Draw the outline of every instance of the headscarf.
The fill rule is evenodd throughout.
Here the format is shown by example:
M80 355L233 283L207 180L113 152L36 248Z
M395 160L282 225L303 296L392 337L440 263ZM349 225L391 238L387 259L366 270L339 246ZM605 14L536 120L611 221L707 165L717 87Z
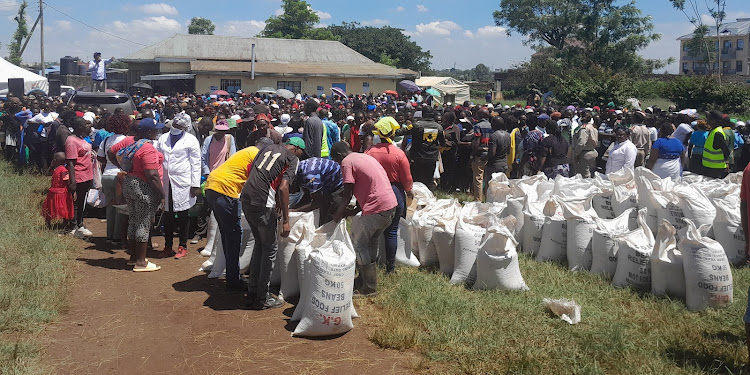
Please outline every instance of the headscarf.
M173 120L173 123L179 125L183 127L183 129L189 129L190 125L192 124L192 120L190 116L184 112L179 112L181 113L176 114Z
M396 130L400 129L400 125L398 123L393 117L388 116L380 119L374 126L373 134L378 135L382 139L389 143L393 143L392 139L395 135Z

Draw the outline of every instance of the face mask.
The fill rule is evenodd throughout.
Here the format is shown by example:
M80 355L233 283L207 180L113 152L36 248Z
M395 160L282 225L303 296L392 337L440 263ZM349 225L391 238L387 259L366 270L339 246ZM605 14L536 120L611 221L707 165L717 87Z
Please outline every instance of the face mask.
M182 129L178 129L173 127L170 131L170 134L174 135L178 135L182 134L184 130Z

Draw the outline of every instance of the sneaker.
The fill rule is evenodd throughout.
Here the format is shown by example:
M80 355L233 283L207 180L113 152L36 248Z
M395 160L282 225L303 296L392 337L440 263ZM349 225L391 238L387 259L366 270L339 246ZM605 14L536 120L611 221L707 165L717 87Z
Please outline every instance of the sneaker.
M211 251L205 248L204 249L200 251L200 255L206 257L210 257L211 255Z
M190 241L191 244L197 244L201 239L200 235L195 235Z
M280 299L273 296L267 293L265 300L257 300L251 305L252 309L257 310L261 310L277 308L284 306L285 303Z
M75 230L72 233L75 238L82 239L88 237L92 235L92 232L83 227L80 227Z
M188 254L186 249L182 246L180 246L174 256L175 259L179 259L184 257Z

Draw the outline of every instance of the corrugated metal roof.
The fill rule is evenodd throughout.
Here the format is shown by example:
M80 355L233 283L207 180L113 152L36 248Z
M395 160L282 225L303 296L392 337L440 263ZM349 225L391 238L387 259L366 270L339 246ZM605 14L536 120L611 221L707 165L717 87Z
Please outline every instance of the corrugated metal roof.
M251 61L252 43L256 44L256 62L299 62L368 64L374 64L369 59L337 41L305 40L265 38L250 38L229 36L177 34L171 37L133 53L120 60L127 61L183 60L210 60Z
M721 26L719 30L721 36L742 36L750 34L750 18L742 18L737 20L737 22L728 23ZM716 37L717 34L715 26L709 25L708 37ZM678 40L685 40L693 38L693 33L679 37Z
M295 63L273 62L256 62L255 67L255 75L294 76L303 76L370 77L400 79L405 76L397 69L386 65L374 63L357 64L339 63L335 64L327 63ZM201 72L208 73L249 73L251 69L251 62L229 61L205 61L197 60L190 63L191 72L197 73Z

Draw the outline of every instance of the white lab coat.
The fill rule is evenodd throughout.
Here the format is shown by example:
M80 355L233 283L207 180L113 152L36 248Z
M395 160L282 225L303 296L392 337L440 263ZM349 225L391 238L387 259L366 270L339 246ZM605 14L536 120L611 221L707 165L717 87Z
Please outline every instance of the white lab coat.
M163 172L163 184L164 196L168 199L171 187L173 207L175 212L184 211L190 209L196 202L196 197L190 195L190 187L200 187L201 169L201 151L199 143L196 137L189 133L184 132L182 138L172 145L170 133L166 133L161 135L156 143L156 149L164 155Z

